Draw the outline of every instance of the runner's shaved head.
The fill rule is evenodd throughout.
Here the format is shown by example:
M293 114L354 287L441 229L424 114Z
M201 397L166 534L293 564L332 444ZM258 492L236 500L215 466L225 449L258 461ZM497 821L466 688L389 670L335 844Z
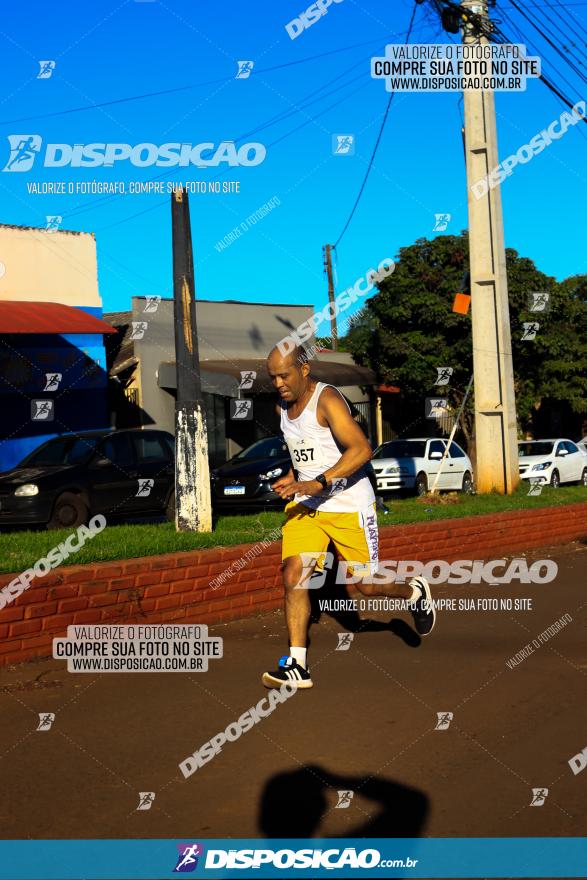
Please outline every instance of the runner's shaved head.
M297 345L284 356L277 345L270 350L267 360L277 367L280 363L284 365L301 367L304 364L309 362L308 354L303 346Z
M297 345L285 354L280 350L279 346L272 347L267 359L267 371L274 386L280 395L286 402L293 403L306 391L311 380L309 375L310 367L308 354L303 346Z

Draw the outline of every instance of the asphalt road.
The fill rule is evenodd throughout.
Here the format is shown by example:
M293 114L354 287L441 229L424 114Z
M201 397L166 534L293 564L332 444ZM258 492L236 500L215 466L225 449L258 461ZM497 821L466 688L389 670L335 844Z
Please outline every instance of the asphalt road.
M311 629L311 665L315 688L295 695L185 780L177 767L184 759L266 695L259 677L284 651L284 621L281 612L210 628L224 640L224 659L212 661L208 672L167 674L71 674L62 661L50 660L1 671L0 775L0 825L3 838L187 838L281 836L583 836L587 772L573 774L567 761L587 746L585 626L587 619L587 547L578 544L532 552L531 558L553 558L560 568L556 580L549 585L449 586L435 589L436 598L531 598L532 610L445 611L429 639L419 640L407 614L371 614L372 622L345 620L356 631L349 650L337 650L338 633L348 630L326 612ZM506 662L566 613L573 620L513 669ZM50 731L36 731L39 712L56 715ZM151 809L138 811L139 792L155 792ZM533 788L549 789L543 806L530 806ZM338 790L355 792L348 808L336 808ZM438 713L454 713L448 729L436 730Z

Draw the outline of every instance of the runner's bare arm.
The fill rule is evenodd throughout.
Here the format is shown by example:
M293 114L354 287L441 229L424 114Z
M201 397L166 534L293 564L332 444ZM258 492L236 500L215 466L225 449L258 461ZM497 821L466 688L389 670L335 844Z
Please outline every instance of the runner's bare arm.
M337 442L344 450L338 462L332 467L325 471L325 476L329 483L335 479L347 477L352 475L371 459L372 451L370 444L360 427L350 414L348 407L340 393L333 388L328 387L323 390L318 403L317 414L319 423L323 417Z

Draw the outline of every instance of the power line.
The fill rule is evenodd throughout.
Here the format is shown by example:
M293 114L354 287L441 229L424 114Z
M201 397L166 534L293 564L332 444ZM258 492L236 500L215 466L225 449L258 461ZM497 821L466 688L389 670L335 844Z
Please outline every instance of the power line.
M543 71L538 77L548 89L569 109L573 109L574 105L572 101L563 92ZM539 54L537 50L520 29L512 20L506 11L500 7L498 11L502 13L507 18L511 25L518 33L523 43ZM500 27L494 26L493 42L498 42L497 37L500 37L503 42L508 43L512 42L504 33ZM551 61L550 64L565 83L573 88L574 87ZM583 130L579 129L583 137L586 137Z
M315 121L315 120L343 102L369 84L369 80L366 80L363 84L358 87L327 107L267 145L267 147L272 147L294 134L301 129ZM106 226L100 227L95 231L102 231L119 225L157 208L168 204L168 199L150 207ZM215 180L223 176L230 169L225 169L213 178ZM160 176L169 176L169 174L174 173L174 169Z
M526 14L525 10L519 6L516 0L511 0L512 4L517 11L531 24L534 29L538 31L543 38L566 62L583 81L587 83L587 79L583 73L575 67L575 66L570 60L559 48L532 18Z
M136 101L159 96L167 95L206 86L234 80L235 76L231 75L188 85L121 98L63 110L0 121L0 125L10 124L54 117ZM307 57L266 68L262 68L251 74L253 76L308 62L331 55L372 44L376 42L381 42L382 37L378 38Z
M328 97L329 95L315 96L326 89L334 82L339 82L357 67L365 63L365 58L357 62L319 87L314 89L299 99L291 110L283 111L273 116L253 129L239 135L231 140L236 143L245 139L283 121L298 112L303 112L307 107ZM116 199L120 198L120 194L108 194L98 199L94 199L77 206L63 216L71 218L80 214ZM355 77L331 90L330 94L340 90L352 84L366 74L361 73L359 77ZM168 177L176 171L175 167L168 171L163 172L149 179L149 183ZM275 145L276 141L266 146Z
M575 35L571 32L562 29L560 22L564 20L553 7L549 5L549 9L557 15L556 19L551 18L545 10L541 16L558 31L562 38L561 44L564 51L566 51L569 55L573 56L573 51L566 46L564 40L572 46L575 51L575 59L581 67L585 66L578 56L580 54L585 58L587 58L584 51L578 47L573 40ZM542 25L548 30L555 39L560 39L548 28L546 24Z
M355 213L366 185L385 126L395 92L393 90L390 95L376 140L363 180L353 206L346 222L333 247L335 251L349 226ZM418 0L415 1L406 37L405 44L409 43L418 4Z

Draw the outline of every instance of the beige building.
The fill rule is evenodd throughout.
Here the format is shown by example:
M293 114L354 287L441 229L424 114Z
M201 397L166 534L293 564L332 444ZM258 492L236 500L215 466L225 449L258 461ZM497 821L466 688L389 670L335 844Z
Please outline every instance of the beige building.
M93 234L85 233L14 226L0 224L0 300L53 302L88 309L96 308L101 314L101 300L98 288L96 242Z

